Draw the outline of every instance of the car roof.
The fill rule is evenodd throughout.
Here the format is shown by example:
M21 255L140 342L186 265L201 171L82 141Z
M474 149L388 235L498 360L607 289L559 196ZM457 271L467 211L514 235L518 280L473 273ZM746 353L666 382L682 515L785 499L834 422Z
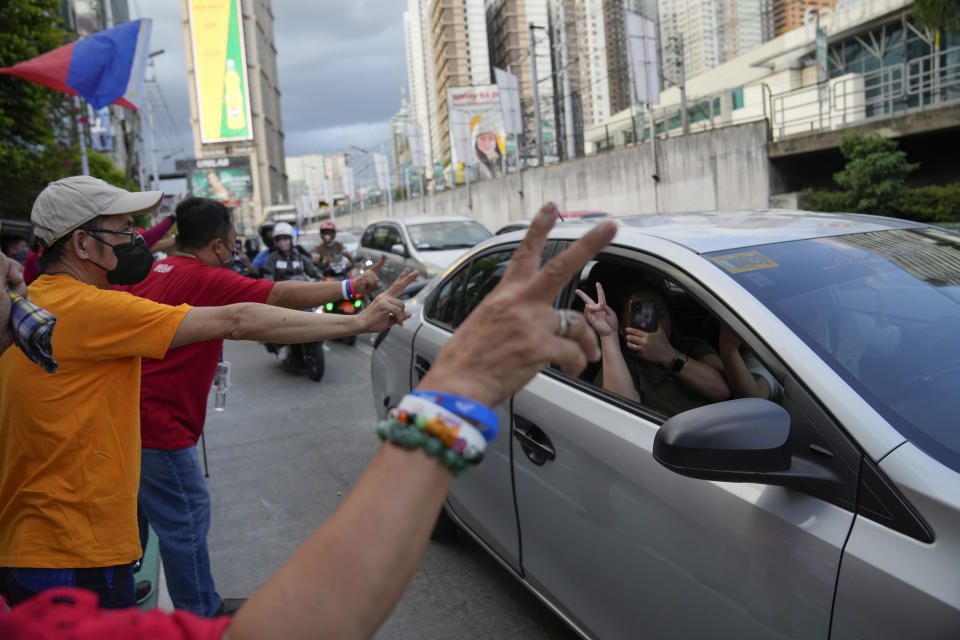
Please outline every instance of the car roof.
M375 221L369 224L376 224L392 222L404 225L412 225L436 222L465 221L476 222L473 218L459 215L418 215L416 216L398 216Z
M652 236L681 245L698 254L728 250L758 245L885 230L927 227L925 223L886 217L859 214L814 212L772 209L651 214L616 218L620 226L619 241L627 240L632 235ZM555 237L578 237L585 232L585 225L557 224L551 235ZM597 224L604 219L596 219Z

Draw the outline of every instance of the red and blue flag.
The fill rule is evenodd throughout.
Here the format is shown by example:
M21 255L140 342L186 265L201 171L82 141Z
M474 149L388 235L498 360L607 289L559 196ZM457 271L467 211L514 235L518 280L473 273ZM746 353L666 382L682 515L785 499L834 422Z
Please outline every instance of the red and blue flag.
M151 19L137 19L91 35L10 67L0 68L0 73L13 75L58 91L82 97L97 110L111 103L136 111L141 101L146 63L148 58L151 27Z

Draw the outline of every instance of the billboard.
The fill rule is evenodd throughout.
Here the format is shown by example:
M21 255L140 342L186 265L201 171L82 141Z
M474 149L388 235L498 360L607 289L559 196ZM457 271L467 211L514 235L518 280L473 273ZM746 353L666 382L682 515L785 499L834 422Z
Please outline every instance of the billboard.
M237 156L202 159L176 160L177 171L186 174L190 191L193 196L216 199L229 208L233 209L249 207L253 196L253 187L249 156Z
M210 143L253 139L252 131L247 72L240 0L187 0L188 8L201 143Z
M468 165L477 165L480 179L495 177L503 173L506 153L506 137L503 125L503 118L497 84L452 88L447 90L447 105L450 116L450 130L452 162L455 167L459 162ZM454 125L454 115L465 114L465 129ZM469 141L465 150L458 154L457 150L458 146L463 147L463 140L466 136Z

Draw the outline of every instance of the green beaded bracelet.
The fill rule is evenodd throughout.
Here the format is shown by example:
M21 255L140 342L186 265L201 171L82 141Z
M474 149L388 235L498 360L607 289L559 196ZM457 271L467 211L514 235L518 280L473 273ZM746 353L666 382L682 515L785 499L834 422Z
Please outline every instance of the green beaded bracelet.
M447 448L440 439L429 435L419 425L420 420L414 419L407 423L400 422L397 418L391 417L379 422L377 426L377 434L379 438L409 450L423 447L427 454L437 458L456 475L460 473L468 466L462 455L451 449Z

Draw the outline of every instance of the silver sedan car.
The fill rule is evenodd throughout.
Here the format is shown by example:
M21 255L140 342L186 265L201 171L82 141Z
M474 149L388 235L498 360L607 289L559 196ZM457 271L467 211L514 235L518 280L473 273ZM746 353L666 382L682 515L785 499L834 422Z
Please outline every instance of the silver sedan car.
M604 388L602 362L575 378L549 366L499 408L501 436L490 444L483 463L455 480L434 533L452 525L469 534L584 638L666 638L960 638L960 423L960 293L960 235L929 225L881 217L800 212L758 211L655 215L621 219L617 237L555 301L558 308L584 309L576 288L593 296L599 282L617 315L633 289L655 289L669 319L671 345L698 343L716 349L720 334L733 335L757 380L766 380L767 399L735 397L718 403L694 399L677 412L658 400L656 385L633 400ZM522 236L520 232L494 237L457 261L409 302L412 319L378 336L372 362L374 402L382 415L415 385L460 323L499 280ZM557 225L548 239L545 260L582 235L587 225ZM661 382L683 387L682 363L652 373Z

